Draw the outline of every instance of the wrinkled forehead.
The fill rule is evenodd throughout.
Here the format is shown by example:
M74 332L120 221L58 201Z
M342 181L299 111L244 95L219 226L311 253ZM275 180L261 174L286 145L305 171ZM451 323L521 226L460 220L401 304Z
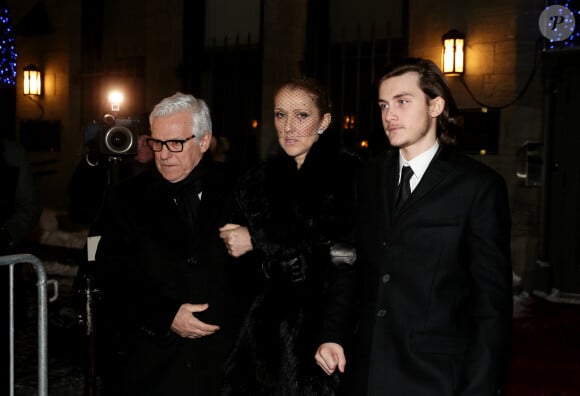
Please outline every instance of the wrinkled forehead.
M178 112L173 114L156 118L151 122L151 135L156 138L164 140L171 139L180 139L189 137L193 132L193 120L189 113L185 112Z

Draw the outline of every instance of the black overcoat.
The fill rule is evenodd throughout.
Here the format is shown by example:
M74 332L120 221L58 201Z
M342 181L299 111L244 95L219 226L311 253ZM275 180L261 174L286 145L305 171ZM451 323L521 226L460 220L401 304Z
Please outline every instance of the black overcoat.
M360 324L358 330L357 357L347 369L358 378L348 395L406 395L421 396L496 395L504 377L510 345L512 310L512 291L510 249L510 216L505 182L499 175L479 162L443 147L434 158L414 191L396 219L391 214L398 173L398 150L370 161L360 184L360 234L358 255L364 283Z
M100 362L104 372L107 392L115 394L162 395L176 395L181 394L207 396L216 395L221 384L222 364L238 331L243 308L242 299L236 293L242 281L228 256L217 229L228 221L230 193L226 176L205 159L192 172L186 180L175 185L166 182L156 170L143 174L119 184L113 191L106 216L105 229L98 248L96 269L98 289L102 298L97 318L97 338L101 340L106 352ZM207 311L195 314L200 320L222 327L216 334L198 339L184 339L169 331L172 321L182 303L209 304ZM198 206L192 203L201 191L201 201Z
M266 278L263 293L258 296L251 307L235 350L228 364L228 373L224 395L267 396L314 396L333 395L339 381L337 375L329 377L315 364L314 355L319 344L323 342L336 342L344 345L352 319L348 314L352 308L356 277L354 260L331 259L331 248L341 246L353 255L357 203L355 177L360 162L353 155L338 151L322 139L310 151L299 171L293 158L282 153L254 169L240 179L237 195L243 223L249 227L254 248L249 261L261 270Z

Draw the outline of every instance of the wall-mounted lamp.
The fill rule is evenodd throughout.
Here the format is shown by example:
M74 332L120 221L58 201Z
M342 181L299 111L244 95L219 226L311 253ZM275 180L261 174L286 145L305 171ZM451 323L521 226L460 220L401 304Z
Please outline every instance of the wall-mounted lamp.
M465 35L453 29L442 36L442 66L443 72L447 75L462 75L464 71L465 51L464 53L465 43Z
M24 95L31 95L40 96L42 93L42 74L40 68L32 64L24 67Z

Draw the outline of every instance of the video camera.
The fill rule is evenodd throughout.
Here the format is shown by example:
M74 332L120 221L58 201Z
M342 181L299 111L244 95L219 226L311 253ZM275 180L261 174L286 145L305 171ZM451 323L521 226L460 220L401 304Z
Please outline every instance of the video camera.
M118 118L111 114L105 114L98 134L98 145L100 153L111 156L131 156L136 155L139 135L148 133L148 121L144 118Z

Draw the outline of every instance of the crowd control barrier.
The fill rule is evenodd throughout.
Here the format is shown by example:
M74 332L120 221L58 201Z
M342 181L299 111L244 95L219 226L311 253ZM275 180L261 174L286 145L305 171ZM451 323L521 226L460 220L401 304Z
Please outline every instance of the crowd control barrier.
M29 254L17 254L15 255L0 256L0 266L9 266L9 294L10 298L9 311L9 332L10 354L10 396L14 396L14 293L14 266L18 264L30 264L34 268L37 277L38 307L38 319L37 323L38 327L38 396L47 396L48 392L47 370L47 284L56 281L47 281L46 276L46 272L42 263L36 256ZM55 284L55 295L51 300L57 297L57 289ZM5 285L0 285L0 289L5 287ZM0 342L7 342L7 340L0 340Z

